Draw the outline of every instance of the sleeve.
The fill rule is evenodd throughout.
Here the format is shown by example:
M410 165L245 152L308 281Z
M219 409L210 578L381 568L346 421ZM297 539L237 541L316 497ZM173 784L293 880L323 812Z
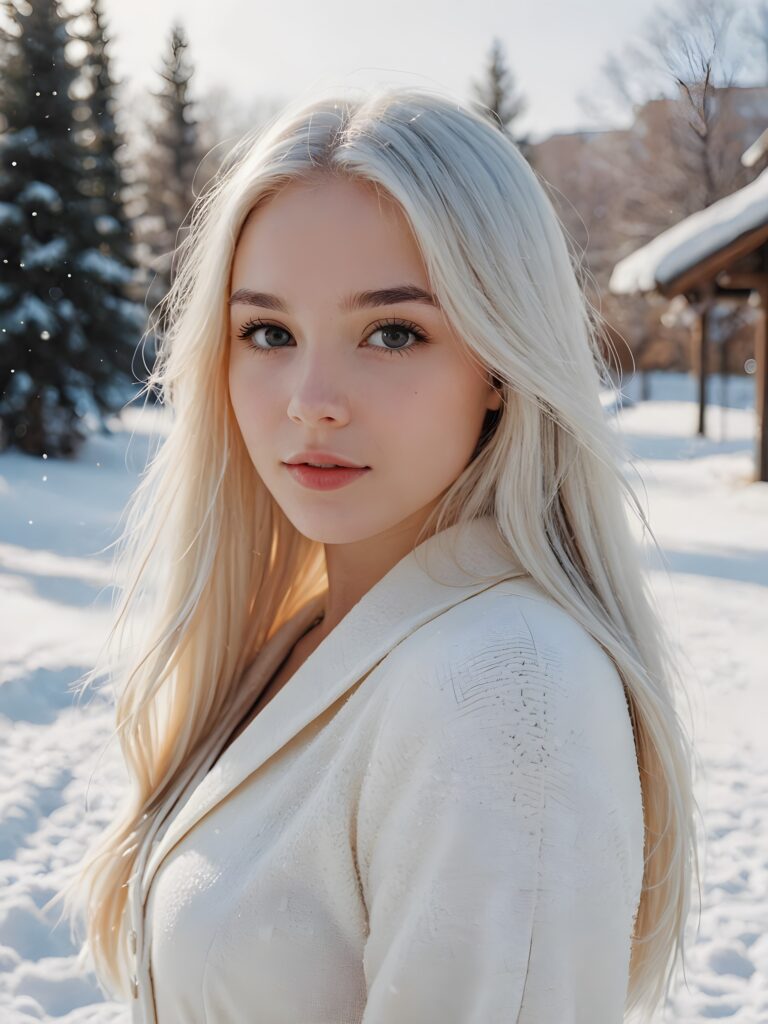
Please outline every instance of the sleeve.
M378 735L358 807L358 853L369 928L363 959L368 996L362 1024L618 1024L623 1020L631 943L642 872L642 810L633 739L619 675L599 648L580 658L509 633L485 639L479 652L451 660L400 687Z

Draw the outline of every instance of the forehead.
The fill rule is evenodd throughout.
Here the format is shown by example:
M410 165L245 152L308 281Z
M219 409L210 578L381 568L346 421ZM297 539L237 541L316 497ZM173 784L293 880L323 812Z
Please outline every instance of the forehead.
M427 275L418 245L403 211L395 201L366 182L336 178L307 182L293 182L249 213L238 239L232 267L232 287L251 287L266 290L272 286L286 289L292 284L321 286L343 277L345 286L374 287L406 279L428 287Z

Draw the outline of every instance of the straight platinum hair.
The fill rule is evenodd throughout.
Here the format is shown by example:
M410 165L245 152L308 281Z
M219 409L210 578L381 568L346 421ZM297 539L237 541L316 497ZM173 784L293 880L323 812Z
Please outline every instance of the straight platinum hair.
M580 284L577 261L542 182L512 142L478 112L433 89L382 87L358 97L336 94L290 106L263 129L245 137L193 208L174 283L159 310L167 327L149 383L172 410L170 430L133 493L114 565L123 591L103 656L85 677L81 691L101 673L116 682L116 731L130 782L129 794L66 888L61 891L72 923L81 913L87 925L81 957L90 952L100 984L127 999L129 974L126 888L155 811L237 701L239 680L266 640L310 599L327 588L323 546L298 533L255 473L233 414L228 391L228 287L235 246L247 215L291 182L326 174L362 181L398 203L410 224L439 302L480 369L493 374L503 398L501 409L488 413L473 457L436 506L418 539L482 514L494 514L505 543L534 579L600 643L620 673L633 729L642 789L645 831L643 888L634 924L627 1011L652 1014L667 992L684 943L693 867L698 877L693 788L693 748L674 704L684 691L674 648L652 598L628 513L632 509L652 538L651 528L622 467L627 454L601 407L599 389L611 379L600 345L602 327Z

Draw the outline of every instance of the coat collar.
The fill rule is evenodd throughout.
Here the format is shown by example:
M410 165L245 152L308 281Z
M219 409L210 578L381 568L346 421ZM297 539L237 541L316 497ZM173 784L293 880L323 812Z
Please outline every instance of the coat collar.
M373 669L395 646L415 630L458 603L513 576L526 575L524 570L505 546L492 515L442 529L407 554L376 583L319 644L282 689L271 699L206 772L231 730L218 730L212 751L194 777L191 795L151 850L142 879L140 900L143 906L154 874L173 846L215 806L357 682ZM290 649L323 607L325 594L320 594L280 627L267 642L249 668L248 707L266 685Z

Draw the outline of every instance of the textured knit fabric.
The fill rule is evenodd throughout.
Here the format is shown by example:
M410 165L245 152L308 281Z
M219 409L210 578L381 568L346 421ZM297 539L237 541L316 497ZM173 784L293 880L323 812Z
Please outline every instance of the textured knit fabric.
M430 558L427 574L411 552L363 597L219 757L229 731L223 725L141 861L141 883L131 887L136 973L133 1021L154 1024L618 1024L623 1020L632 933L643 874L642 792L622 680L604 650L500 549L493 519L484 518L432 537L416 550ZM247 674L258 693L323 603L313 600L271 638Z

